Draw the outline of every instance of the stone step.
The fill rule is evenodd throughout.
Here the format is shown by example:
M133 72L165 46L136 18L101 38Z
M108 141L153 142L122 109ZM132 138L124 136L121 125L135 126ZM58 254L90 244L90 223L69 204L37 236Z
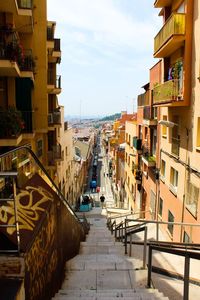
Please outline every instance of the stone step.
M123 246L117 246L113 247L109 246L103 246L97 245L99 246L93 245L95 246L89 245L81 245L79 253L82 254L114 254L122 254L124 253L124 249Z
M127 299L148 300L161 299L166 300L169 298L162 296L164 295L157 290L153 289L131 289L129 290L100 290L96 291L92 290L84 290L80 291L70 290L60 290L60 292L59 293L55 295L54 299L60 300L69 299L73 300L78 299L85 299L94 300L92 299L101 300L122 299L126 300Z

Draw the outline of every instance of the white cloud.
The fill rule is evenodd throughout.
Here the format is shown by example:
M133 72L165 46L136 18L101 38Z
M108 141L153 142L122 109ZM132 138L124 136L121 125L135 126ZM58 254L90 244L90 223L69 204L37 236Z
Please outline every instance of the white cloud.
M115 5L113 0L100 0L96 1L92 0L57 0L55 5L55 0L48 0L49 17L53 16L53 18L57 20L65 26L69 26L75 30L74 39L77 39L77 32L82 30L92 33L91 40L96 43L119 46L125 46L135 48L139 47L142 51L148 49L152 46L152 37L155 31L155 27L154 22L142 20L143 21L137 21L132 18L131 15L125 15ZM80 42L85 42L81 32L79 34Z

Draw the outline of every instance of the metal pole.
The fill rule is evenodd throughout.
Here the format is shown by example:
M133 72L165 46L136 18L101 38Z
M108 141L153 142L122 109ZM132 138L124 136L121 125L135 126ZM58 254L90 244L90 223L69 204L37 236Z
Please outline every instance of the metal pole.
M151 279L152 263L152 248L150 244L149 246L148 261L148 272L147 283L147 287L151 288Z
M146 260L147 246L147 226L145 226L144 235L144 243L143 258L143 267L145 270L146 266Z
M156 241L160 240L159 239L159 223L156 223Z
M127 221L125 218L125 254L127 254Z
M130 240L129 253L130 258L132 254L132 232L130 235Z
M185 257L185 261L184 276L184 293L183 298L184 300L188 300L189 298L189 274L190 262L190 258L187 254Z

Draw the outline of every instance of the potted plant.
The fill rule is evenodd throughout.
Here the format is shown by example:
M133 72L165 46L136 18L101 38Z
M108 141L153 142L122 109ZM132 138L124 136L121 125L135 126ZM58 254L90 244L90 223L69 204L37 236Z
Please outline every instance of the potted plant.
M19 111L14 107L8 107L8 109L7 110L3 109L0 109L0 138L6 138L15 137L19 135L24 128L24 122L22 118L21 112Z

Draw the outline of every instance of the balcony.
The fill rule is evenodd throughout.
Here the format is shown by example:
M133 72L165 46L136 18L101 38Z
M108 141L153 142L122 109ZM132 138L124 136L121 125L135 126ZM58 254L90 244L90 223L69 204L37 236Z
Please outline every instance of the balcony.
M183 95L180 88L181 84L181 81L178 79L175 79L164 82L163 84L161 84L156 86L153 90L153 104L159 104L165 106L174 105L172 104L178 105L176 104L180 105L180 104L184 105L183 96Z
M166 22L154 39L154 57L157 58L162 58L168 56L182 46L185 39L185 14L173 14Z
M15 30L13 30L12 26L7 25L5 26L0 28L0 34L1 38L0 45L0 62L1 60L0 69L0 76L18 77L20 75L20 71L19 66L23 59L23 51L22 47L19 42L19 40L17 34Z
M173 0L156 0L154 4L155 9L156 8L160 8L164 7L171 6Z
M55 27L55 23L50 21L49 20L47 27L47 47L48 49L52 49L53 51L55 43L54 42L54 37Z
M68 129L68 121L65 121L64 124L64 131L67 131Z
M15 24L18 29L19 32L24 33L32 33L33 31L33 9L33 0L17 0L17 8L18 16L15 21L16 24Z
M145 106L149 105L149 100L150 92L148 91L142 94L138 95L138 106Z
M0 146L18 146L19 144L22 140L22 131L24 127L24 122L22 118L21 112L19 111L14 107L9 107L8 109L3 111L2 109L0 112Z
M48 165L50 166L54 166L56 161L63 161L64 157L61 147L61 145L59 144L52 146L52 150L47 152L48 158Z
M61 125L61 114L60 110L56 110L48 114L48 126L51 126L49 127L56 125Z
M157 120L155 119L153 119L153 115L152 110L153 112L153 107L149 106L145 106L143 109L143 124L149 126L153 126L157 125Z
M48 70L48 77L47 84L48 84L47 88L47 92L50 94L60 94L61 92L61 75L57 75L54 80L53 72L50 70Z
M144 164L148 167L155 167L156 165L156 161L155 157L150 155L146 153L147 154L143 154L142 156L142 160Z
M142 150L142 140L137 137L133 137L133 147L137 150L139 151Z
M51 63L60 63L61 59L60 41L60 39L54 39L54 45L53 49L48 49L48 61Z
M32 50L33 49L25 49L24 52L24 56L22 62L20 64L20 70L21 72L20 77L28 77L32 79L34 81L35 63L35 61L33 57Z

